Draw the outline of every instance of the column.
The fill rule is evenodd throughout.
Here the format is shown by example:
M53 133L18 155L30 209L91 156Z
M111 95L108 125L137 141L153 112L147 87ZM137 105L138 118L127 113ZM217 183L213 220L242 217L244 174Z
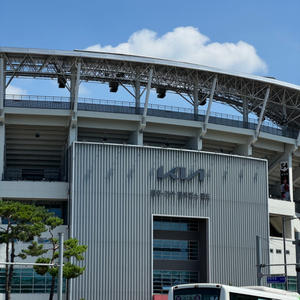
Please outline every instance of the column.
M5 151L5 125L4 108L5 92L6 86L5 88L6 83L5 68L5 62L4 58L0 58L0 180L4 180L4 165L5 159L4 155Z

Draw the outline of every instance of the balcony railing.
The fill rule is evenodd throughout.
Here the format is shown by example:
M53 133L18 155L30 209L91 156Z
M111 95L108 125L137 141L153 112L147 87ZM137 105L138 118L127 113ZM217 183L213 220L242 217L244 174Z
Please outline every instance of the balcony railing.
M70 110L71 106L70 97L64 97L35 96L27 95L6 95L5 102L6 107L34 108L51 109L57 109ZM112 113L133 114L143 114L144 109L144 105L142 102L140 107L136 107L135 102L83 98L79 98L78 103L78 110ZM167 118L188 120L195 121L205 121L206 110L199 110L197 115L194 114L194 108L183 108L171 106L152 104L148 105L147 115L152 116ZM257 119L248 118L248 122L244 122L241 116L227 114L216 112L210 112L209 123L233 127L249 129L255 130L257 125ZM264 121L261 127L261 131L272 134L296 139L299 131L293 128L286 127L283 129L276 125L268 121Z
M19 168L9 169L5 168L4 171L4 178L1 180L8 181L27 181L25 180L32 181L67 181L66 174L63 173L59 171L50 170L38 169L23 169Z

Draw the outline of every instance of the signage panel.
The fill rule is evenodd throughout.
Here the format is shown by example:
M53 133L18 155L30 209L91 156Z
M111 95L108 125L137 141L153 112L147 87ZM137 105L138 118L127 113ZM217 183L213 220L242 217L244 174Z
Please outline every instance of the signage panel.
M288 201L290 200L289 181L289 168L288 161L285 161L280 163L280 168L281 186L281 196L283 200L287 200Z
M272 277L267 277L267 282L268 284L277 283L285 283L286 278L284 276L280 276L274 277L276 276L270 276Z

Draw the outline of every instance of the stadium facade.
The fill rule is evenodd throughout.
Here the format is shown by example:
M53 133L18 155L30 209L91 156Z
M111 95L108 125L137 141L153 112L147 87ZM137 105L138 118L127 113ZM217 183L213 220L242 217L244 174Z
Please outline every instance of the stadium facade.
M300 87L268 78L244 74L174 61L118 54L9 48L0 48L0 197L4 200L26 201L46 206L64 219L65 224L57 229L69 237L75 237L88 246L84 261L79 264L87 266L84 275L67 283L64 291L66 299L117 299L153 299L167 292L171 285L192 282L214 282L237 285L253 285L257 283L256 237L260 235L262 264L283 263L285 256L288 263L295 263L295 251L292 243L295 231L300 231L297 209L300 188L299 113ZM7 95L6 89L15 77L38 79L56 79L59 87L70 90L70 97L19 95ZM35 299L47 299L48 279L37 278L32 269L16 267L12 299L22 299L25 293ZM79 87L82 82L107 84L113 93L124 87L132 101L110 101L79 98ZM170 92L175 92L191 103L194 109L180 109L162 104ZM211 105L213 101L228 105L240 112L241 118L212 112ZM156 91L162 105L148 104L151 89ZM290 288L294 289L295 267L289 266L287 272ZM263 273L282 274L285 269L281 266L263 269ZM283 224L285 228L286 256L283 252ZM3 277L0 273L0 289L3 294ZM39 238L39 243L47 243L47 236ZM249 114L258 115L255 120L249 118ZM261 282L266 285L266 277ZM4 259L3 250L0 257Z

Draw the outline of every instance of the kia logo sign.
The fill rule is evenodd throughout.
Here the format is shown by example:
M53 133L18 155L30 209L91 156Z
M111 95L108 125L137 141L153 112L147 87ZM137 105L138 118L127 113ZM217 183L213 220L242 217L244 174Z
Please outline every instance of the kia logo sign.
M162 165L157 171L157 177L161 179L165 178L169 176L173 179L175 180L179 179L184 180L189 180L193 178L198 175L199 181L201 181L203 180L205 175L205 171L204 169L200 169L196 171L188 176L186 176L186 168L182 167L176 167L166 173L164 173L164 168Z

